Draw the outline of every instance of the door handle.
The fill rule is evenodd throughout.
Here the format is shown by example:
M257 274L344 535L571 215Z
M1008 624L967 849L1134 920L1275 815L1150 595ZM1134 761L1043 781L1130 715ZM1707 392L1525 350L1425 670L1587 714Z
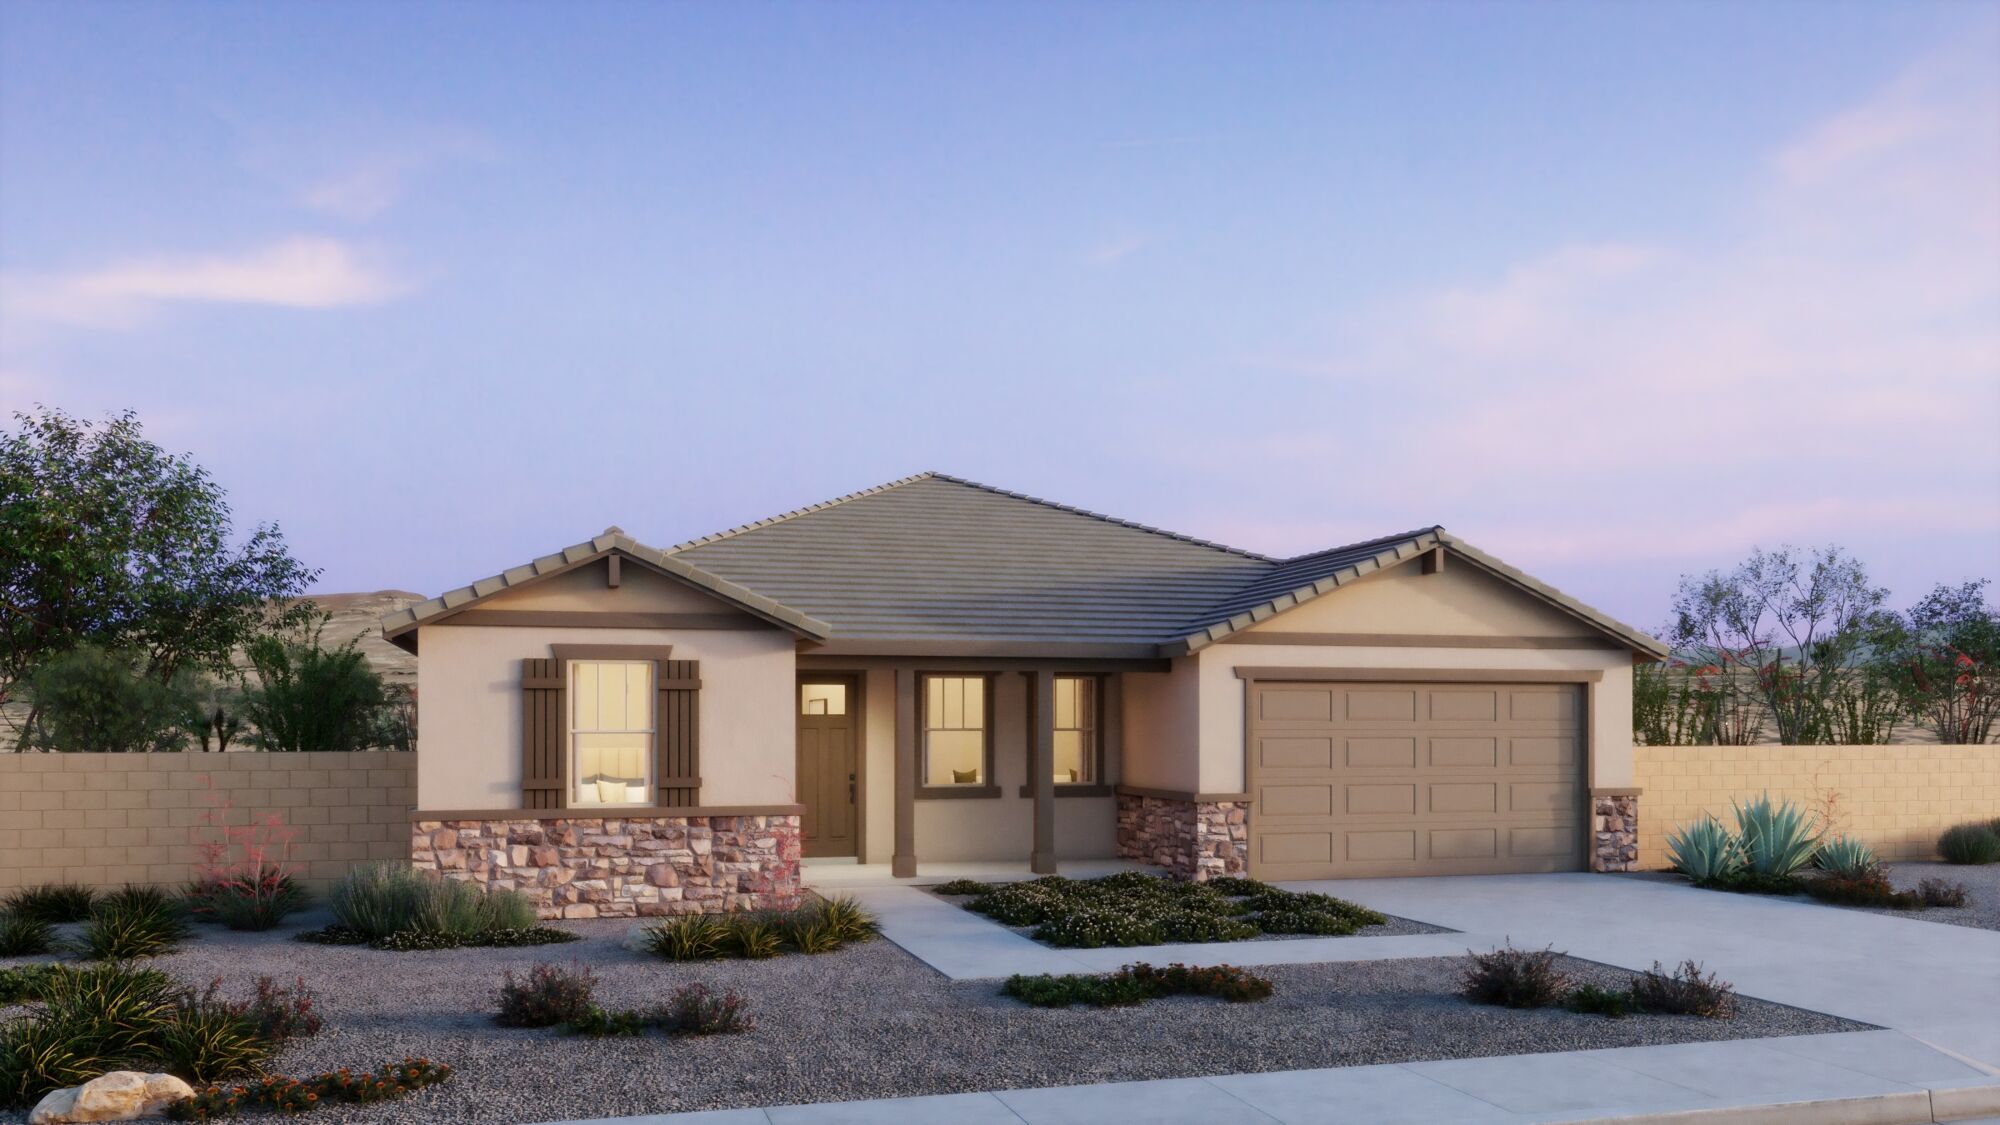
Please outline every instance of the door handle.
M856 777L855 773L850 772L848 780L849 799L850 805L856 802Z

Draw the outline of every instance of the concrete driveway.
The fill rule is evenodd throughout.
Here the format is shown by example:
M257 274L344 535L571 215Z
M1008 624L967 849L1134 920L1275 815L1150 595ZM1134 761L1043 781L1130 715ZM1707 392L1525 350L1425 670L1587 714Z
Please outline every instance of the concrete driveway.
M2000 932L1859 912L1813 903L1701 890L1681 884L1598 874L1577 874L1292 882L1282 886L1334 894L1383 911L1529 947L1551 946L1575 956L1636 969L1694 958L1749 995L1893 1028L1996 1073L2000 1071Z

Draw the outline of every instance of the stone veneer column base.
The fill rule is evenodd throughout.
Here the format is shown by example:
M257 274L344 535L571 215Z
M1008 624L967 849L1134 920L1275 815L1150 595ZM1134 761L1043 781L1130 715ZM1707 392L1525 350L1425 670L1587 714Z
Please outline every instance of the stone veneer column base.
M1637 840L1639 795L1635 793L1610 793L1592 796L1592 831L1591 870L1599 872L1625 872L1638 870L1638 855Z
M1117 838L1120 857L1159 866L1180 877L1197 882L1223 876L1247 875L1247 823L1249 808L1246 802L1200 802L1120 793L1117 797Z
M633 917L790 908L799 898L800 817L793 815L717 816L582 817L547 820L420 820L412 823L411 858L416 869L528 895L543 918Z

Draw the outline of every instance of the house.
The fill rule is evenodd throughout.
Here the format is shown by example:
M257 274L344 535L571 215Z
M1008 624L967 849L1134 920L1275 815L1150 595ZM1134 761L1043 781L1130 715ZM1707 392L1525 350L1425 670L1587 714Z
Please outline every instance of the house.
M1633 664L1663 658L1664 646L1434 527L1284 560L1208 542L930 472L662 550L617 530L385 617L384 637L419 655L419 766L411 849L419 866L532 892L548 912L572 917L690 912L781 904L797 893L804 860L887 864L901 877L941 861L1015 861L1051 873L1063 859L1129 857L1197 879L1244 873L1267 879L1625 869L1636 861L1631 702Z

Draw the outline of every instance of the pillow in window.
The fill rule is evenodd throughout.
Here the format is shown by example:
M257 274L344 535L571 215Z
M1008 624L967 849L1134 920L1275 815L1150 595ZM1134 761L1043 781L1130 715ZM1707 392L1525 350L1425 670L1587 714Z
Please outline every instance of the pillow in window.
M959 770L953 769L952 773L954 784L976 784L980 778L978 769L968 770Z
M1074 783L1079 781L1079 771L1075 769L1071 769L1067 771L1069 783Z
M597 782L596 786L598 802L602 804L611 804L622 803L625 798L626 785L623 781L616 779L602 779Z
M643 783L627 783L625 799L626 803L635 804L644 804L647 800L647 790Z

